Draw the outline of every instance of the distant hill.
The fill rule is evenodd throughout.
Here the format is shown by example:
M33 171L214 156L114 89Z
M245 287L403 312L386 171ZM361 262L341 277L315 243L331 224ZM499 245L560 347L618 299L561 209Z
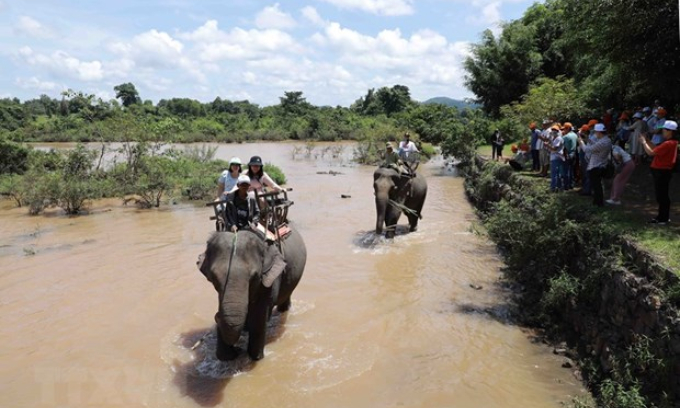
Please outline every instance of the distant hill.
M421 103L426 104L440 104L448 106L456 107L457 109L461 110L465 108L470 108L472 109L477 108L481 105L466 102L462 100L458 100L446 97L433 97Z

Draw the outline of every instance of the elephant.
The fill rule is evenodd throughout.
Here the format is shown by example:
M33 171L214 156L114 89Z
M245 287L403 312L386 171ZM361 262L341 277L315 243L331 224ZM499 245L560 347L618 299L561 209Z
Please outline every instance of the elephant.
M215 316L217 327L217 342L216 355L219 360L234 360L238 355L238 349L234 346L244 330L249 332L247 351L249 356L254 360L263 359L267 324L275 305L280 313L287 311L291 305L291 295L301 279L306 263L306 249L302 236L289 224L290 233L281 239L281 252L277 243L267 241L258 233L247 230L235 232L215 232L208 240L205 252L199 256L197 264L202 274L211 282L218 293L218 311Z
M374 171L374 187L376 211L377 215L375 233L381 235L385 224L386 238L394 238L396 226L402 211L401 205L413 211L405 211L409 224L411 233L416 230L427 193L427 181L420 173L412 174L401 172L392 167L380 167ZM391 201L398 203L398 205L389 202Z

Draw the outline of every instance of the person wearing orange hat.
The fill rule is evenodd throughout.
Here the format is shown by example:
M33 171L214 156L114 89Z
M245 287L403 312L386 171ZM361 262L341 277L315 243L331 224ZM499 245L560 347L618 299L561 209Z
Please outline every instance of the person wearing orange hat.
M540 163L538 142L539 142L540 131L536 127L536 123L532 122L529 126L531 137L531 141L530 146L532 162L532 171L540 171Z
M575 166L577 159L578 136L573 132L573 125L569 122L565 122L563 125L563 134L564 152L565 158L562 169L562 175L565 190L570 190L574 188L575 170Z
M549 145L550 157L550 175L551 179L550 188L551 192L557 192L564 189L563 172L563 166L565 161L564 150L564 142L561 133L560 126L556 124L551 127L551 141Z
M629 139L630 134L629 127L630 125L628 113L624 112L620 116L616 128L616 136L615 141L620 147L624 148Z
M591 195L590 179L587 171L588 159L584 150L579 145L577 149L578 153L579 171L579 176L581 188L579 195ZM590 136L591 126L586 124L581 126L578 135L579 140L584 140L586 144L590 142ZM593 124L597 124L597 120L592 120L588 123L596 122Z
M550 126L552 125L552 121L548 119L544 119L542 123L542 130L538 137L537 147L539 150L539 158L540 166L541 170L539 174L540 177L547 177L548 170L550 165L550 152L549 148L551 140L551 131Z
M656 115L656 120L652 126L650 126L650 131L651 129L653 135L651 141L654 146L657 146L664 142L663 131L664 125L666 121L666 117L667 111L662 107L658 107Z
M594 130L597 138L596 142L588 144L582 139L579 140L579 144L582 150L589 156L588 169L591 185L594 205L600 207L604 207L604 194L602 181L605 168L609 162L612 150L612 143L606 132L606 127L599 123L594 126Z

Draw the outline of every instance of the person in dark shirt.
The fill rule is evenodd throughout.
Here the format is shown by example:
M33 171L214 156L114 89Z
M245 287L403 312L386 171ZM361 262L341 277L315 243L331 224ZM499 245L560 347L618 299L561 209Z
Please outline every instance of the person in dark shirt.
M235 232L241 230L251 228L251 224L257 224L259 221L260 211L254 196L247 193L250 187L250 178L246 175L242 175L238 177L237 186L237 190L227 195L226 212L226 223L227 231Z

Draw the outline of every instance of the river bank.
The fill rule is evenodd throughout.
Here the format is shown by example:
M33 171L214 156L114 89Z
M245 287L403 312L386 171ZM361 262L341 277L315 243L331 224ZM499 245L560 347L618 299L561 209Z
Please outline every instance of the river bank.
M474 164L466 168L466 194L476 207L489 235L499 246L507 264L504 278L517 288L521 319L525 324L541 328L552 342L567 342L579 364L579 373L598 401L600 407L676 407L680 401L680 318L678 312L680 284L674 271L645 250L633 237L621 234L616 214L606 210L594 210L590 202L568 194L550 194L543 181L516 173L509 166L487 161L477 157Z

